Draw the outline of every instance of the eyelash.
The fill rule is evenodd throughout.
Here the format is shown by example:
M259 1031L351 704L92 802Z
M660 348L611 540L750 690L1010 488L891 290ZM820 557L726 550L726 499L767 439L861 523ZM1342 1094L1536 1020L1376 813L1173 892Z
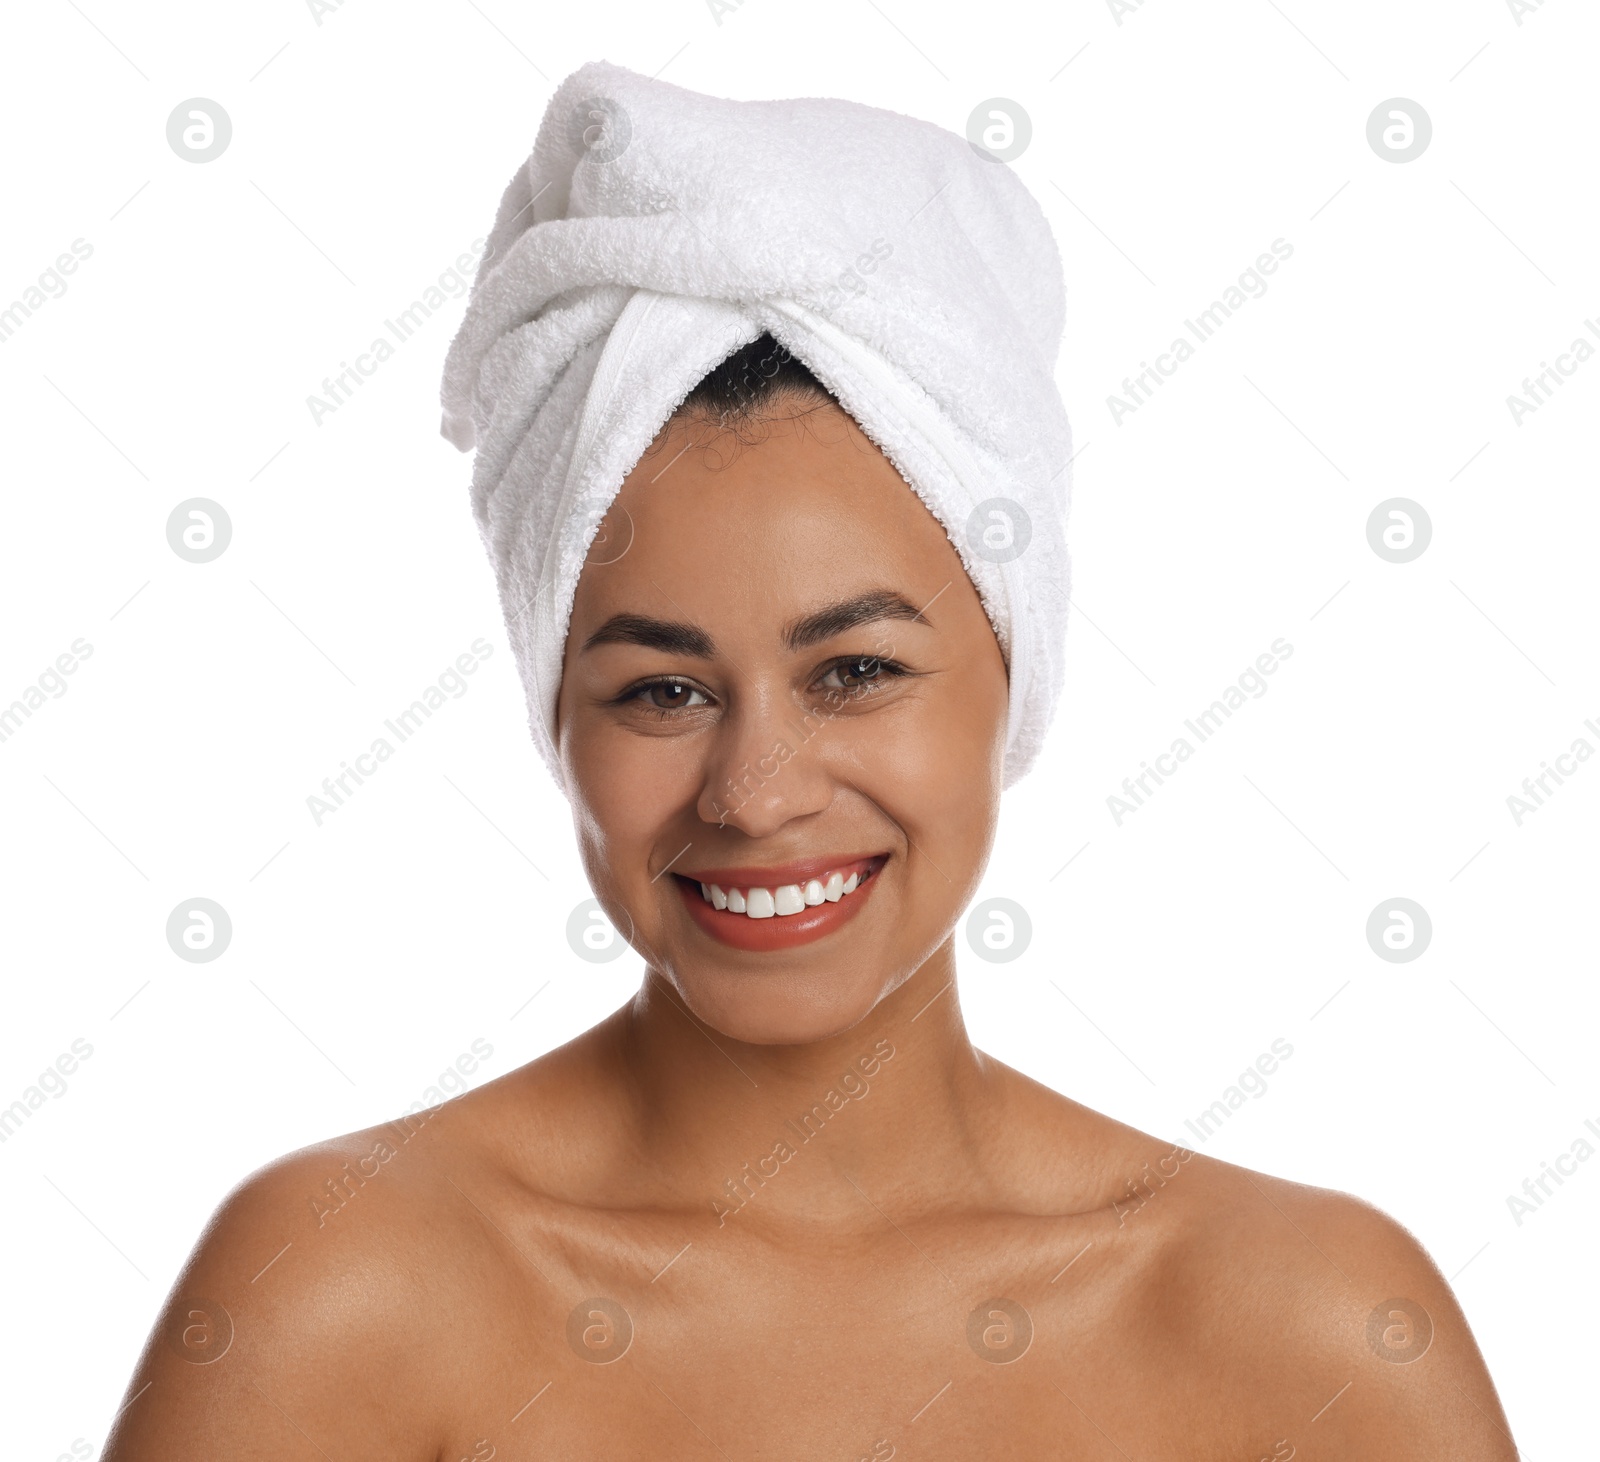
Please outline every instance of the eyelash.
M614 698L611 704L619 706L633 706L657 719L669 719L704 707L684 707L669 709L651 705L642 698L645 692L656 686L687 686L703 694L709 695L684 677L658 676L633 684ZM818 678L823 678L840 668L871 662L876 663L879 673L868 685L880 678L895 679L916 674L899 662L887 658L867 655L839 657L826 665ZM845 695L861 691L864 687L842 688Z

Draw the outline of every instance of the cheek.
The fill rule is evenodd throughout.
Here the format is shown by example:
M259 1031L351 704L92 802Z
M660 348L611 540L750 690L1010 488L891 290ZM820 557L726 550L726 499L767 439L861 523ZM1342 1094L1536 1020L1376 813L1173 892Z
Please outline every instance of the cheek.
M992 639L986 633L955 659L966 668L958 675L950 675L939 685L920 732L930 772L941 771L964 788L967 796L980 795L992 779L997 786L1006 733L1009 703L1009 690L1004 664Z
M571 735L563 733L561 749L581 840L593 863L590 876L614 882L631 870L642 869L662 827L694 802L697 784L682 755L673 755L666 740L625 734L602 724L573 726Z
M998 722L989 695L950 705L939 699L907 706L861 747L863 767L869 777L866 786L920 843L964 852L962 844L982 845L996 814L1000 788L1001 751L1004 733L1003 704Z

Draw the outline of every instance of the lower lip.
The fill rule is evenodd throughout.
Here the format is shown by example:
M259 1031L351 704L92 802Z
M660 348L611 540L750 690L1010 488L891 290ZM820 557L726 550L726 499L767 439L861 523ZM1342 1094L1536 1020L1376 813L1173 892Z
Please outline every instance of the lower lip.
M702 897L698 884L673 875L691 917L702 930L725 945L746 951L765 952L797 947L826 937L854 918L881 877L882 863L853 892L834 903L825 902L793 915L755 919L716 908Z

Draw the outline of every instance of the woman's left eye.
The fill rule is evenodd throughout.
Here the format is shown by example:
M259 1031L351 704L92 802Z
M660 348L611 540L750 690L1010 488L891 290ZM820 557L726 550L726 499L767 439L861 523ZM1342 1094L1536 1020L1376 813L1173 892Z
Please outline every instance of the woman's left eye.
M818 684L823 688L831 690L856 691L868 689L875 683L887 678L904 674L904 668L875 656L861 656L836 662L825 672Z

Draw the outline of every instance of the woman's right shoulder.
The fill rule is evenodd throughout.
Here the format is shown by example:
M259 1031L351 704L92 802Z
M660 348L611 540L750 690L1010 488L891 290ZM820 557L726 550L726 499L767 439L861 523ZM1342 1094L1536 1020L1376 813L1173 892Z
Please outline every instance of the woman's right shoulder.
M440 1162L440 1148L449 1145L445 1127L436 1125L450 1112L447 1104L372 1127L338 1135L281 1155L242 1177L223 1197L200 1236L195 1255L246 1265L265 1246L271 1264L300 1246L302 1263L311 1264L324 1256L324 1249L310 1250L312 1240L327 1235L326 1255L352 1260L406 1222L413 1206L399 1199L417 1197L417 1181ZM358 1215L361 1221L339 1224L340 1217Z
M483 1161L470 1100L459 1098L368 1129L351 1132L285 1154L247 1175L223 1198L199 1236L149 1336L104 1455L104 1462L150 1457L227 1459L259 1456L262 1436L309 1437L323 1453L426 1459L447 1410L438 1361L479 1288L494 1282L495 1251L469 1206L452 1193L453 1175L473 1171Z
M542 1136L563 1125L572 1083L559 1077L559 1050L453 1097L434 1087L405 1113L379 1125L342 1134L284 1154L249 1173L224 1197L202 1235L201 1249L247 1266L264 1248L268 1258L290 1252L311 1271L322 1261L359 1265L371 1260L393 1268L388 1250L398 1243L421 1251L441 1246L441 1232L473 1209L448 1198L469 1175L498 1174L513 1153L522 1159L539 1150Z

